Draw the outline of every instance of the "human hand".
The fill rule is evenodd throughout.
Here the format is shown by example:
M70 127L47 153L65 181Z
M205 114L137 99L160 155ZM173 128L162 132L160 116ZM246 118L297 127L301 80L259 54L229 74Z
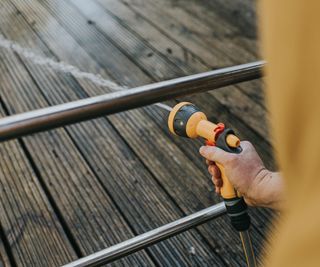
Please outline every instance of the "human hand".
M217 194L220 194L223 183L220 171L215 162L218 163L224 167L226 175L235 188L244 198L247 204L253 206L261 206L273 208L278 208L282 202L282 194L283 186L281 177L277 173L273 173L266 169L261 159L251 143L246 141L241 142L242 152L238 154L229 153L215 146L204 146L200 148L200 154L207 159L208 168L209 172L212 176L212 180L215 186Z

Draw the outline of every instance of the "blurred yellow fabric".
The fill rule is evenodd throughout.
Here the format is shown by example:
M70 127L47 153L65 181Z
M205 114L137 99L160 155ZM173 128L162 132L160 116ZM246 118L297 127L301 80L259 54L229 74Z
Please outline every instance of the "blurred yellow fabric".
M268 106L271 112L272 124L272 130L276 152L281 171L286 182L286 207L283 213L281 222L276 226L277 232L272 241L272 245L266 258L266 266L320 266L320 144L320 0L303 1L299 0L284 1L268 0L261 0L259 9L263 57L267 60L266 77L266 90Z

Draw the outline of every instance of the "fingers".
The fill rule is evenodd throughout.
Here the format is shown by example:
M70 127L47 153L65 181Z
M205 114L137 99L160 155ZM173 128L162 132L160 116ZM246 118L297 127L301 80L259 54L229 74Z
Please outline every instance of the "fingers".
M207 160L217 162L223 165L226 162L232 157L234 156L234 155L223 150L215 146L202 146L199 151L201 155L207 159Z
M219 168L214 164L213 165L209 165L208 168L209 173L213 176L219 178L221 175Z
M216 164L212 161L206 159L206 163L208 166L213 165L214 165Z
M215 146L202 146L200 149L200 153L205 159L206 157L206 162L208 166L208 170L209 172L212 176L212 182L213 182L215 186L215 190L217 194L221 194L221 187L223 186L223 182L221 176L220 170L219 169L215 164L216 162L222 165L230 164L232 161L233 163L236 156L235 154L229 153ZM245 147L250 145L253 146L249 143L248 145L248 142L244 142Z
M217 194L221 194L221 192L222 180L220 179L218 179L214 177L212 177L212 181L215 186L215 191Z
M223 182L221 178L221 174L219 168L215 165L209 165L208 170L209 172L212 176L212 181L215 186L215 192L218 194L222 193L221 192L221 188L223 184Z
M220 187L218 188L222 187L223 183L222 179L220 178L219 178L212 176L212 181L216 187Z
M222 180L220 171L218 167L216 166L210 166L209 169L209 171L212 177L212 181L216 187L221 187L222 185Z
M219 195L221 195L221 188L219 187L215 187L215 193Z

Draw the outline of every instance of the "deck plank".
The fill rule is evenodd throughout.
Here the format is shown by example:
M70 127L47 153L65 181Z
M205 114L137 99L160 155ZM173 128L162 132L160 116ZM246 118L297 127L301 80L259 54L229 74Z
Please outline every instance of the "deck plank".
M268 123L261 123L267 115L265 110L255 103L248 97L237 90L233 87L228 87L223 90L219 90L213 93L214 97L201 98L207 100L201 106L210 106L210 102L219 103L223 106L227 106L230 112L238 116L238 120L244 121L260 135L267 139L269 138L268 133ZM109 16L104 16L100 9L94 9L94 5L90 5L90 9L87 8L83 11L87 14L94 14L98 15L94 19L98 26L110 32L111 31L111 35L114 35L113 30L108 30L110 25L103 26L104 21L111 20ZM66 6L60 12L60 7L62 3L55 5L50 4L48 7L56 13L54 14L62 19L67 20L68 25L72 25L72 21L66 19L70 18L66 15L71 12L73 20L78 15ZM156 71L149 70L149 74L157 80L161 79L163 74L158 77ZM76 1L77 5L77 8L85 7L86 2ZM171 78L173 72L170 70L175 67L171 67L168 72L166 72L167 78ZM126 36L121 39L120 45L130 39L130 37ZM161 62L155 53L153 58L157 58L158 66ZM76 31L80 28L73 24L73 29ZM94 54L96 48L90 48L91 53ZM187 73L181 72L181 76ZM130 56L134 59L134 54ZM148 65L144 67L148 70ZM128 51L134 50L134 49L134 47ZM88 32L85 36L89 36ZM120 72L116 71L116 75ZM84 25L81 29L83 32L83 30ZM117 28L119 32L119 27L117 27ZM95 36L91 37L95 39ZM141 47L144 44L140 44Z
M88 19L92 19L97 27L103 31L120 48L130 54L130 57L138 61L138 65L145 69L154 80L160 80L173 78L179 76L183 76L205 71L205 69L196 65L190 64L182 64L182 62L170 62L170 56L164 61L161 52L152 47L145 38L139 38L127 29L128 25L123 26L117 19L111 15L104 12L97 6L92 3L88 6L87 1L83 0L75 0L70 2L74 3L75 7L81 11ZM208 102L213 98L219 101L223 106L227 106L231 112L237 116L253 129L258 132L261 136L267 140L269 139L267 124L261 124L261 120L267 120L267 114L265 109L258 104L235 86L231 86L212 93L214 97L209 97ZM151 58L148 59L148 64L145 64L145 60L139 63L139 58L143 58L150 49L151 46L154 51ZM109 1L107 2L100 0L104 7L110 8ZM136 47L142 47L145 49L138 49L139 55L135 55ZM183 65L187 65L190 70L183 69L179 71ZM228 49L229 54L234 54L234 48ZM65 9L66 14L72 12L68 9ZM251 59L247 58L241 62L246 62ZM228 40L224 40L225 46L228 44ZM255 87L254 91L260 91L259 88ZM167 44L169 46L174 43L172 41ZM179 12L175 12L177 17L179 17ZM180 16L186 15L183 12ZM161 35L156 37L161 39ZM236 52L241 54L241 50ZM64 15L60 14L61 18ZM105 21L109 22L107 25ZM164 69L167 71L162 71Z
M15 263L19 266L32 266L36 263L40 266L57 266L65 262L75 259L76 255L53 210L30 164L27 159L26 155L17 141L10 141L0 145L0 181L1 185L0 200L1 217L0 222L4 237L10 246L6 248L12 254ZM3 254L4 263L10 266L7 257ZM4 82L1 78L1 84L0 86L3 97L3 90ZM3 66L0 64L1 73L3 73ZM1 115L4 116L4 112L1 108Z
M184 21L186 26L196 21L200 26L203 32L199 31L197 27L193 33L197 35L203 34L208 36L203 41L208 43L209 47L216 42L217 39L224 44L230 42L229 46L222 47L227 54L230 51L238 51L240 54L231 53L236 57L249 60L248 56L258 57L257 43L255 7L254 1L248 0L238 0L232 1L228 0L224 1L218 0L214 0L209 2L201 0L191 1L187 4L184 1L164 0L158 2L158 6L162 11L165 7L170 14L174 14L178 17L184 17ZM193 17L193 21L189 19ZM245 51L245 53L240 52Z
M57 205L78 247L83 255L156 227L219 201L214 195L204 164L198 154L199 141L192 142L172 137L167 131L163 112L149 107L67 127L63 130L52 131L23 139L30 154L53 200ZM247 61L256 57L255 50L250 47L253 42L241 37L228 45L229 40L223 38L238 31L230 17L218 26L211 37L211 23L198 17L195 24L191 26L192 10L168 0L164 0L153 8L153 2L136 0L122 1L107 0L87 1L12 1L5 1L0 31L4 30L6 35L22 44L33 48L43 55L64 60L86 71L94 72L125 85L134 86L207 70L211 68ZM182 266L197 265L201 266L224 265L240 266L244 264L241 247L238 237L222 218L171 239L134 256L122 261L122 265L137 264L177 265ZM37 67L26 60L19 61L14 55L3 55L12 69L11 82L6 93L6 102L11 112L22 111L104 93L109 89L94 86L90 82L55 73L51 69ZM251 82L238 86L234 86L213 92L184 98L197 104L207 112L213 120L225 121L240 133L241 137L250 139L264 155L264 159L273 164L267 124L261 124L261 120L268 117L263 104L263 94L254 91L260 89L261 83ZM253 241L259 251L270 213L260 209L254 211ZM67 210L61 211L61 207L73 198L84 205L79 213L79 203L68 204ZM122 232L111 236L105 234L120 228ZM25 82L30 92L24 93L21 84ZM66 186L67 192L63 193L58 191L59 186ZM192 247L196 248L196 255L192 255L187 251ZM53 176L62 176L52 185ZM219 18L215 12L209 14L211 18ZM106 211L102 210L104 205L110 206ZM107 221L101 216L110 216ZM22 101L24 106L16 107ZM106 222L113 225L106 228ZM18 8L17 12L10 2ZM13 19L15 27L11 27ZM241 52L239 58L236 52Z
M29 138L26 144L46 182L52 194L55 194L55 199L65 216L84 254L91 253L101 248L124 240L133 235L120 216L116 208L99 185L99 183L94 184L95 177L82 159L78 151L72 147L72 143L64 132L59 131L37 136L35 139ZM3 59L7 59L6 63L10 65L6 76L2 76L2 82L6 85L4 89L3 95L10 104L10 112L20 112L32 109L46 105L41 94L32 94L32 88L36 88L26 72L12 56L8 59L9 53L5 55L1 54ZM148 260L145 254L139 253L141 257L131 257L127 260L122 260L128 264L143 264L152 265L152 261ZM46 158L42 155L48 155Z
M266 112L259 109L255 109L256 105L251 105L254 103L244 95L239 92L237 93L230 94L230 90L234 90L234 86L222 89L219 97L213 98L207 98L208 94L204 94L203 96L194 96L187 98L192 102L198 103L206 110L210 107L214 106L214 112L213 110L207 114L218 114L222 113L221 110L224 106L219 105L218 98L221 103L221 95L224 95L233 108L231 111L225 109L223 113L227 113L228 114L234 110L234 114L240 114L245 118L251 119L250 114L245 115L243 110L245 110L249 113L253 113L257 115L252 121L263 135L267 138L267 123L261 123ZM106 16L96 7L91 2L90 8L86 8L85 2L77 0L76 3L77 8L81 9L87 17L88 20L89 16L100 29L105 29L105 32L110 33L109 26L104 27L103 22L112 20L111 16ZM256 144L259 150L264 156L269 167L272 163L270 153L270 147L263 138L259 138L246 127L243 122L237 123L239 119L233 117L231 121L236 121L231 124L241 125L242 127L240 132L245 132L244 137L248 138ZM67 6L61 3L56 6L52 5L48 6L50 10L53 10L55 15L61 18L62 22L66 18L68 18L67 14L72 14L73 21L79 21L77 14ZM130 39L130 35L128 36L125 35L125 29L120 30L120 25L116 29L122 32L121 36L123 36L121 40L119 38L120 45ZM163 122L163 119L159 119L162 126L161 128L166 127L166 123ZM81 29L84 32L85 27L90 28L84 23ZM72 21L67 21L64 25L71 25ZM91 32L85 35L95 37ZM150 71L150 75L156 76L155 79L160 79ZM109 36L111 38L114 34L112 30ZM78 32L76 26L73 26L74 31ZM179 147L184 151L184 145ZM229 118L226 120L227 124L230 120ZM154 114L153 108L150 111ZM91 47L86 48L91 51ZM153 57L158 57L155 53ZM225 99L223 103L228 103ZM160 114L163 118L163 115L160 111ZM95 54L93 50L91 54ZM121 65L119 70L121 73ZM154 119L153 115L150 119ZM42 2L46 4L46 1ZM60 11L61 8L64 11ZM133 41L137 43L137 40ZM140 44L141 47L144 44ZM133 55L131 58L135 58ZM103 64L104 62L99 61ZM159 65L160 60L158 60ZM235 127L236 129L240 127Z
M65 36L65 33L62 35L62 32L57 33L58 28L57 30L55 27L55 31L54 33L52 28L50 34L53 35L51 40L52 41L48 40L47 45L51 47L51 50L61 54L64 53L61 51L66 50L66 47L59 47L58 49L59 44L57 43L54 44L52 40L59 40L59 36ZM38 19L34 25L34 27L39 34L45 39L48 38L48 34L46 31L45 27L41 27L41 24ZM130 128L130 136L124 135L123 135L126 140L132 140L130 143L133 142L138 142L133 140L139 136L141 136L141 130L137 131L137 129L132 129ZM120 121L119 116L114 116L118 118L116 119L112 119L113 116L110 117L110 120L115 123L120 123L124 124L127 123L127 125L130 118L130 113L129 113L124 116L125 115L122 115L122 119ZM89 36L94 37L94 35L90 34L91 33L84 30L89 27L86 23L86 20L82 20L84 21L76 27L81 27L81 32L85 33L86 36ZM135 127L131 126L129 127L135 128L139 127L139 125L137 125L137 121L141 121L146 120L144 117L140 118L139 113L132 117L133 126ZM193 209L192 206L185 207L189 204L187 203L181 203L181 206L185 209L183 210L190 211L195 210L195 208L199 208L200 206L196 207L193 201L189 201L193 203ZM155 136L161 135L161 131L159 132L160 131L154 129L154 125L150 124L148 126L149 130L145 129L150 135L150 131L151 131L155 132ZM173 173L168 172L168 170L164 170L162 167L161 170L153 171L155 172L155 175L159 175L159 171L163 172L165 173L160 176L167 175L170 177L166 180L171 179L170 176L173 176ZM152 151L154 154L154 149L150 148L149 147L147 151L142 151L137 148L135 148L136 154L138 150L139 153L145 153L144 154L142 158L148 157L149 152L148 151ZM137 80L138 77L140 82L146 80L146 78L142 76L137 76L138 71L133 73L135 74L131 76L130 76L133 81ZM62 55L61 58L69 59L68 60L68 61L73 62L74 60L72 56L71 57L72 51L68 51L70 52ZM173 191L169 181L165 181L166 185L169 189L166 189L171 193L174 198L176 197L175 192ZM90 59L83 59L82 65L84 69L91 69L87 62L90 62ZM159 158L165 158L161 155L166 152L164 151L163 153L163 151L156 154L158 158L156 159L157 163L155 164L159 165L162 163L159 163ZM202 178L200 179L205 182L206 186L207 186L209 182L207 178L202 174L201 173ZM101 93L103 89L98 90L94 88L94 91L91 91L91 95L99 93ZM93 54L92 48L87 45L85 44L87 43L80 43L84 46ZM183 192L180 201L183 202L183 193L185 197L186 196L186 192L183 188L182 190ZM185 156L179 154L179 157L181 157L181 159L180 163L184 161L185 161ZM109 65L113 65L113 68L118 67L115 63L112 64L109 58ZM48 15L44 15L45 11L42 10L40 13L47 18L49 17ZM151 137L145 136L145 140L153 139ZM168 142L166 139L162 139L162 144ZM179 178L179 179L181 179L181 184L184 179L185 182L185 178L182 178L182 174ZM110 47L105 47L104 45L102 46L104 49L100 51L102 51L105 49L110 49ZM75 38L80 42L81 42L80 37L79 39L76 35ZM53 22L51 21L49 26L53 27ZM164 150L167 149L162 146L159 147ZM145 160L150 166L154 166L151 164L146 160ZM65 27L70 27L69 24L65 24ZM100 54L96 49L95 53L100 55ZM121 74L121 69L118 70L118 76L120 72ZM77 64L81 59L77 58ZM161 178L160 183L164 183L164 182ZM108 42L104 40L103 44L107 43ZM101 49L97 45L94 49L98 48ZM100 59L99 63L103 64L103 63ZM137 137L132 137L133 133ZM73 19L77 17L72 15ZM105 61L106 68L108 64ZM168 161L171 160L166 157L165 157ZM95 57L96 60L99 60L99 58ZM122 130L119 134L123 134ZM137 144L139 144L139 146L141 146L141 142ZM185 174L188 170L187 170L183 173ZM120 57L119 60L123 61ZM97 42L100 39L96 39ZM68 43L70 43L70 40L68 40ZM128 131L128 128L126 128L126 131ZM188 188L189 192L191 193L189 188ZM140 158L142 156L139 154ZM199 182L200 184L204 182ZM71 33L73 34L73 30ZM197 202L199 203L199 199ZM234 237L232 238L236 238L238 237ZM221 241L219 242L223 242L225 241ZM209 194L208 192L207 195Z
M0 239L0 267L12 267L11 262L10 263L9 257L7 252L9 248L8 247L4 245L3 239Z
M47 133L43 133L33 137L28 137L24 139L25 145L37 166L38 170L45 182L47 188L50 188L50 193L68 225L68 229L74 237L83 256L105 247L119 242L134 235L123 219L112 201L107 195L100 184L96 180L94 175L68 137L64 130L58 130ZM11 114L17 113L29 110L31 105L34 109L46 106L46 103L41 94L36 90L31 90L37 88L23 68L13 66L19 66L19 62L13 55L1 53L1 57L9 70L3 72L2 81L6 85L3 91L3 100L11 106L10 111ZM143 253L139 253L139 256L133 256L119 262L115 266L131 264L141 264L145 263L152 266L152 261ZM43 266L43 262L35 261L32 266ZM25 250L27 251L30 246L26 245ZM50 266L57 266L53 264Z
M224 22L228 23L230 27L234 29L230 38L235 38L240 41L242 41L241 45L245 46L247 49L252 51L256 54L257 44L257 23L256 6L258 2L255 0L219 0L209 1L201 0L197 0L188 5L182 5L184 1L177 1L178 5L188 10L193 14L197 14L197 17L204 22L209 25L213 22L213 18L222 23Z
M183 13L182 16L186 17L187 22L193 23L195 17L204 24L214 30L214 34L210 36L210 32L207 32L207 36L212 38L209 43L209 46L213 44L217 38L223 41L228 51L227 53L232 55L236 58L242 59L244 62L251 59L241 53L238 48L243 48L248 51L249 51L257 58L259 57L257 41L256 27L255 2L253 1L220 1L222 0L208 1L199 0L193 1L189 1L187 5L185 1L176 1L166 0L160 2L165 10L171 10L182 9L189 13L187 14ZM262 106L265 107L264 95L261 89L263 86L261 80L257 81L253 81L239 86L240 90L249 96ZM228 46L229 43L233 44L233 47ZM97 0L101 2L106 0Z
M176 209L158 185L139 162L130 151L127 151L126 144L119 139L112 128L101 121L98 123L90 122L86 124L86 127L74 128L70 132L83 151L83 155L88 155L87 160L99 165L95 167L95 171L104 182L108 190L112 191L113 196L121 207L126 216L131 219L131 223L138 233L142 233L146 231L154 228L164 223L169 222L184 215ZM201 244L201 237L197 234L186 233L180 237L177 237L152 249L154 255L159 263L176 264L183 266L190 266L195 262L207 264L221 265L222 262L216 254L203 244ZM52 104L56 104L63 101L73 100L78 96L65 86L69 85L72 87L70 79L65 79L53 78L57 74L47 71L41 71L28 65L29 70L41 88L45 88L45 94ZM188 251L192 245L197 247L197 253L193 258ZM34 40L34 36L30 33L26 34L29 44ZM33 96L24 101L31 103L33 97L35 97L36 91ZM20 31L19 38L25 37ZM79 92L79 88L74 86L74 90ZM127 163L121 160L126 157ZM63 90L65 94L59 93L60 90ZM101 152L98 148L105 147ZM111 154L104 154L109 150ZM93 136L92 129L96 130ZM37 162L42 162L37 157ZM107 160L99 162L99 159ZM113 156L118 154L118 158ZM50 162L45 164L50 166ZM156 215L154 210L158 210ZM39 42L34 41L35 45ZM79 135L83 137L78 139ZM55 152L60 155L59 151ZM122 180L123 184L118 181ZM15 33L10 31L12 35ZM104 140L108 140L107 144Z
M189 30L189 26L193 24L197 19L193 13L189 14L180 10L176 1L165 3L167 1L147 1L135 0L125 1L122 2L143 19L147 21L164 34L184 48L186 55L190 54L195 55L201 59L209 68L217 68L234 64L247 62L251 60L255 60L257 56L251 57L242 56L248 53L241 53L242 46L232 39L228 39L228 32L232 31L220 26L221 20L214 19L214 24L210 28L199 21L200 26L194 30ZM251 82L244 85L235 86L254 99L259 105L264 106L264 96L260 82ZM225 51L223 53L219 53L213 58L211 53L216 53L217 48L215 46L216 42L222 42L221 48ZM105 8L109 9L109 0L97 0L106 7ZM181 5L185 7L185 2L181 1ZM225 31L216 33L217 29ZM230 58L229 62L225 62L226 58ZM203 31L204 26L208 32ZM208 39L206 46L204 43ZM174 13L168 10L174 10ZM164 16L166 19L162 20Z
M133 12L127 5L122 4L118 1L112 0L98 0L99 3L109 12L116 16L119 21L127 27L129 27L143 37L144 41L157 49L160 53L164 54L177 65L189 65L193 69L193 73L210 69L198 61L187 62L183 61L183 47L176 43L146 21L143 17L138 14ZM225 105L229 103L233 107L231 111L238 115L240 114L249 120L251 120L251 115L246 116L242 110L247 110L248 112L257 114L256 118L251 123L256 126L255 129L259 129L260 133L262 132L263 136L267 136L267 132L262 131L265 129L267 130L267 123L262 123L265 113L261 108L256 108L252 101L244 96L239 96L239 92L237 92L232 95L229 93L235 88L231 86L220 91L222 93L214 92L217 94L216 98L208 98L206 94L202 94L196 102L202 104L202 106L209 110L208 114L230 114L230 111L224 108L223 111L218 112L221 101ZM265 143L264 138L258 138L253 132L253 134L245 128L245 131L238 131L249 133L242 135L247 139L256 141L258 147L261 142ZM102 13L97 14L92 11L91 13L97 15L91 18L95 21L106 20L110 17L104 17ZM220 119L228 123L233 121L233 124L237 124L238 119L233 116L231 121L227 115ZM260 151L266 154L270 149L266 143ZM173 52L168 54L167 50L169 47ZM266 159L268 163L270 160L270 154ZM256 87L256 91L261 91L261 88ZM193 96L190 99L198 98ZM77 6L81 9L81 4ZM222 117L219 115L215 116L216 117ZM261 128L261 124L265 126ZM100 22L99 25L103 28ZM245 83L244 86L249 83ZM87 10L86 12L91 12ZM215 109L214 107L219 107Z
M171 27L167 29L176 29L175 31L176 35L183 36L190 41L190 39L193 43L197 43L204 48L201 50L213 51L210 53L217 53L219 56L217 63L220 65L223 58L231 60L231 64L241 64L244 60L251 61L256 59L256 54L252 50L248 50L245 46L236 43L225 38L226 35L232 34L232 28L221 20L218 21L217 17L214 19L215 23L214 27L203 22L192 14L190 14L178 5L176 1L169 0L157 1L148 0L144 1L138 0L123 0L130 5L147 7L153 14L161 14L166 17L167 22ZM231 52L238 51L238 53L233 53Z

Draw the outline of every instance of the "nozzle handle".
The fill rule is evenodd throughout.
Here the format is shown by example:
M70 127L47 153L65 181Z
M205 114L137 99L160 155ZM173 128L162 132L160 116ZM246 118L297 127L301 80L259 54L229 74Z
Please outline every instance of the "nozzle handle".
M239 196L237 192L231 183L226 175L223 165L217 164L220 170L223 183L221 190L221 194L224 200L226 207L228 215L234 228L238 231L245 231L249 229L251 223L250 218L247 212L247 206L243 198L244 197ZM216 141L216 146L230 153L241 153L242 149L240 146L236 147L230 147L227 142L228 136L234 134L233 130L229 129L225 129L218 137Z

